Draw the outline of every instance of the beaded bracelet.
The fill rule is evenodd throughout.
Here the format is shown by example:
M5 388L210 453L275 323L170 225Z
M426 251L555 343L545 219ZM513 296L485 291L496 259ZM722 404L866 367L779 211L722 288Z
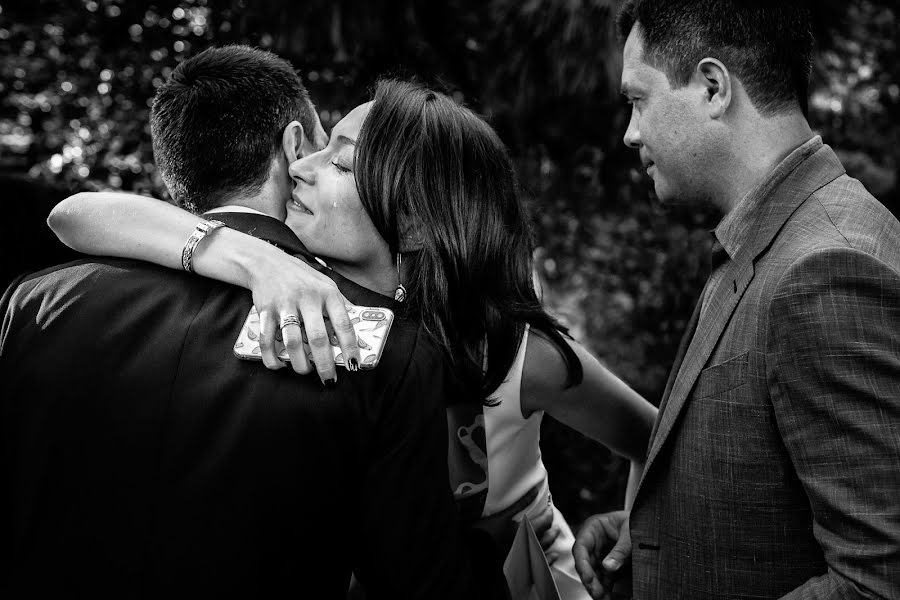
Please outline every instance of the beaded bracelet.
M221 227L225 227L224 222L213 220L204 220L199 222L185 244L182 251L182 268L186 271L190 273L194 272L192 261L194 252L200 241L211 232Z

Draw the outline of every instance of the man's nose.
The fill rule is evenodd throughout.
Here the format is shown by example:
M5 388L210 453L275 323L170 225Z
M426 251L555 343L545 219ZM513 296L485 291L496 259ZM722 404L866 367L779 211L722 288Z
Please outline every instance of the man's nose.
M641 140L640 132L635 119L633 115L632 115L623 138L625 145L631 148L638 148L642 145Z

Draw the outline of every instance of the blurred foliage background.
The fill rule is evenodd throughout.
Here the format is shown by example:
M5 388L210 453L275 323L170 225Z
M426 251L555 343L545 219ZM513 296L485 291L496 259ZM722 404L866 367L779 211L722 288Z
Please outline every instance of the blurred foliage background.
M246 43L269 49L291 60L305 78L327 129L367 96L379 74L414 75L449 92L488 118L515 155L536 225L538 269L546 303L605 364L651 401L658 403L678 342L706 276L710 216L676 212L654 202L635 153L621 144L629 110L617 93L622 54L614 34L615 0L263 0L159 0L152 2L113 0L0 0L0 192L3 199L2 278L68 258L43 224L54 202L75 190L124 189L166 198L154 169L148 122L149 105L155 90L179 61L211 45ZM814 8L819 44L810 97L810 119L815 129L838 151L849 172L896 214L900 208L900 79L898 7L893 0L820 0ZM622 503L626 465L603 448L547 418L542 443L555 500L575 526L587 516Z

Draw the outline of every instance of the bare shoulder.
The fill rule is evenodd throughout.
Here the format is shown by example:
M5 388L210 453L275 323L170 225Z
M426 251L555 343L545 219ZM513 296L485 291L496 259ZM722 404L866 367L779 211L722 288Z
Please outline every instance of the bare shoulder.
M527 417L532 411L545 409L541 404L543 399L556 395L564 390L567 378L567 365L561 350L541 331L531 328L529 333L526 350L520 391L523 415Z

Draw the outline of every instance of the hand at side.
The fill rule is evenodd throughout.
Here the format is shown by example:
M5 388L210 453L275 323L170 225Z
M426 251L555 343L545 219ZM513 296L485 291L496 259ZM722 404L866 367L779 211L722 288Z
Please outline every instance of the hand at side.
M577 534L573 550L575 566L583 584L594 600L606 600L611 598L612 586L613 582L625 576L631 556L631 543L628 517L629 513L625 510L591 516L586 521Z

